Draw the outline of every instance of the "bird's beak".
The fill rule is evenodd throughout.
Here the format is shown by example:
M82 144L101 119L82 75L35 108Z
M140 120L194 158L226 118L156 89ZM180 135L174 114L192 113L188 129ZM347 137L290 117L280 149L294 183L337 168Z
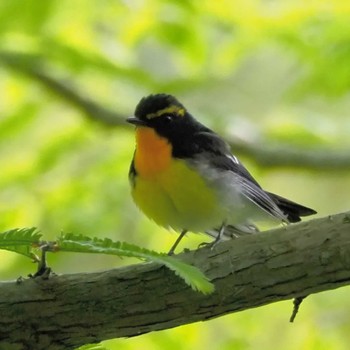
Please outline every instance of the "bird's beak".
M139 119L139 118L134 117L130 117L126 119L127 122L137 126L147 126L147 123L144 121Z

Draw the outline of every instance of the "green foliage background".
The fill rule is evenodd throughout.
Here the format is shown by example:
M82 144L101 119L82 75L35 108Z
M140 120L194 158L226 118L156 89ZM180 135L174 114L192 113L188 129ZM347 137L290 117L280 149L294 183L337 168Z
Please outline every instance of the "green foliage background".
M146 219L135 207L129 195L127 173L134 146L133 129L121 122L114 127L98 120L86 98L113 112L118 121L132 114L136 104L142 96L156 92L173 93L202 121L229 139L238 138L251 143L258 149L273 146L300 152L311 151L346 155L350 145L349 91L350 83L350 7L349 1L260 1L256 0L188 1L135 0L125 1L50 0L46 1L5 0L0 2L0 232L16 227L37 226L47 238L53 239L62 231L121 240L160 251L167 251L175 237ZM305 349L347 349L349 341L350 307L346 287L339 290L312 296L304 302L294 325L287 323L293 304L285 302L226 316L218 319L134 338L106 341L103 345L109 349ZM333 168L325 165L322 171L311 166L303 168L259 166L259 159L245 155L242 159L265 188L315 208L321 216L349 210L350 163ZM111 256L89 256L63 253L48 257L56 273L103 270L131 263ZM33 272L34 266L24 258L12 253L0 251L0 275L3 281ZM76 99L44 79L47 75L69 87L86 100ZM182 244L194 249L206 237L191 235Z

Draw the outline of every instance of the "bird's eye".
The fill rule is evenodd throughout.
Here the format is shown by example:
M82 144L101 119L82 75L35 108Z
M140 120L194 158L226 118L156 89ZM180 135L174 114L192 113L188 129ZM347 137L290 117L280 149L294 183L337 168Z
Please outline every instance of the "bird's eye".
M166 123L169 123L173 121L173 116L171 115L166 115L163 117L163 121Z

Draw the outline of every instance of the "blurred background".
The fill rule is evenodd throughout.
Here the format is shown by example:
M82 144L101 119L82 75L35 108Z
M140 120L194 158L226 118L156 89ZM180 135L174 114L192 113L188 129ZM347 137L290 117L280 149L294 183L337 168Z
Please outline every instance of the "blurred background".
M131 115L140 98L151 93L164 92L176 95L192 114L231 142L233 152L243 161L264 188L316 209L319 217L349 210L350 172L350 5L349 1L253 0L216 1L164 0L87 1L83 0L2 0L0 4L0 232L13 228L36 226L47 239L53 239L63 231L121 240L159 251L167 251L176 237L147 220L134 205L129 194L128 170L134 147L134 129L123 121ZM102 344L108 349L295 349L348 349L350 324L349 288L309 296L304 302L295 324L288 324L293 302L283 302L230 315L214 320L132 338L106 341ZM109 269L138 261L105 256L62 253L48 256L50 265L58 274ZM0 275L2 280L17 278L35 270L35 265L24 257L1 251ZM188 235L181 247L194 248L207 238L200 235Z

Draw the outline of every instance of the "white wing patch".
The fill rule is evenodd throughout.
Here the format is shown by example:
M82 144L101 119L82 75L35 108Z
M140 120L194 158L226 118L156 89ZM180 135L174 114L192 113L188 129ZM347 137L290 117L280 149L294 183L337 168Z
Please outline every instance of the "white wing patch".
M226 154L225 156L236 164L240 164L238 160L235 156L230 154L231 155Z

